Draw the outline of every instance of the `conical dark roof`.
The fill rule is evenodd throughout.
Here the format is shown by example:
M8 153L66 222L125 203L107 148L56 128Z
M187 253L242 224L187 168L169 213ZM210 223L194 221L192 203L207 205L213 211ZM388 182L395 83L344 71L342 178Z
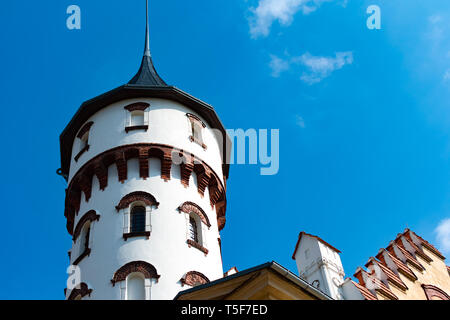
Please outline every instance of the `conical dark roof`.
M146 13L146 30L145 45L144 54L139 71L137 73L128 83L129 85L150 86L155 86L166 87L167 85L164 81L158 74L153 64L151 56L149 40L149 33L148 10L148 2L147 0Z

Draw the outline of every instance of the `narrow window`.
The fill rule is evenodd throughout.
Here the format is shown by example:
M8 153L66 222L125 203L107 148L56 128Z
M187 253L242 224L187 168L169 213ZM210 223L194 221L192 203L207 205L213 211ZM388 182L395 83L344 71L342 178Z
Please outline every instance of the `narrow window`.
M146 208L142 206L136 206L132 208L131 213L131 231L132 233L139 232L145 232L145 224Z
M194 138L195 141L202 142L202 126L196 122L192 122L192 134Z
M194 218L191 215L189 222L189 236L190 240L195 241L193 242L199 243L199 239L198 235L197 224Z
M206 150L206 146L203 141L203 136L202 131L206 126L202 121L200 118L195 115L188 113L187 116L190 122L190 128L191 134L190 139L191 141L196 143L203 147Z
M142 130L147 131L149 126L148 127L149 108L150 104L142 102L139 102L128 105L124 107L127 112L127 116L126 125L125 129L126 133L136 130Z
M131 126L144 126L145 124L145 116L144 111L133 111L131 114Z
M84 149L88 146L89 132L87 132L81 137L80 141L81 139L80 146L80 151Z
M79 255L81 255L86 252L89 248L88 249L89 244L90 230L90 223L87 223L84 227L81 234L80 240Z
M87 122L82 128L79 132L77 136L79 142L78 143L78 152L74 159L75 159L76 162L80 158L83 153L89 150L89 136L90 130L93 124L93 122Z
M131 273L127 278L127 300L144 300L146 299L145 294L145 280L142 274L140 273Z

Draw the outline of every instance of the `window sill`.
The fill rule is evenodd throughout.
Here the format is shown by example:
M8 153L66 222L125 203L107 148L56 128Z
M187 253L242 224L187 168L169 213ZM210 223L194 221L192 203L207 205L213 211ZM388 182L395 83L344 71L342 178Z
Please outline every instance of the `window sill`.
M137 232L125 233L124 232L123 237L126 242L128 239L129 238L137 237L141 237L145 236L148 240L150 236L150 231L145 231L143 232Z
M192 136L189 137L189 138L191 142L193 142L199 145L204 149L205 149L206 151L207 147L201 140L199 140Z
M91 145L87 145L75 156L74 160L77 162L83 153L87 152L89 150L90 146Z
M187 243L189 247L193 247L201 251L205 254L205 257L208 254L209 250L204 247L200 244L188 238Z
M91 251L91 250L92 249L86 248L82 254L73 262L73 265L78 265L85 257L90 255Z
M129 126L125 127L125 128L126 133L130 133L128 132L138 130L143 130L147 131L149 126L147 125L141 125L137 126Z

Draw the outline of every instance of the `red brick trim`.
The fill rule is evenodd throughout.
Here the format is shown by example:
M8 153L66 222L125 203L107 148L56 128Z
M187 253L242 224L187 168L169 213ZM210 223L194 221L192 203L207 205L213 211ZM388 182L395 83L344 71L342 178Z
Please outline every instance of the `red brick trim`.
M88 288L88 285L85 283L81 283L77 286L80 288L76 288L72 289L68 298L68 300L74 300L79 296L83 297L87 295L90 296L93 290ZM64 291L66 295L67 289L64 290Z
M314 238L322 243L339 254L341 251L337 249L333 246L328 243L319 237L311 234L305 233L307 232L301 231L298 237L298 238L293 255L292 254L292 259L295 260L295 256L299 246L301 240L304 235L307 236Z
M79 221L74 231L73 237L73 241L75 242L80 234L82 229L82 228L86 222L90 221L91 222L95 221L99 221L100 217L94 210L90 210L84 215L82 217Z
M193 114L189 113L186 114L186 115L189 119L192 122L196 122L202 125L203 128L206 128L206 126L204 122L197 116Z
M111 281L113 285L118 282L125 280L129 274L136 272L142 273L146 279L155 278L153 279L158 279L161 277L157 273L156 268L152 265L146 262L142 261L134 261L129 263L128 263L123 266L115 272Z
M187 243L189 247L193 247L201 251L205 254L205 257L208 254L209 250L204 247L200 244L188 238Z
M90 146L91 145L87 144L86 145L83 149L82 148L79 152L74 158L75 161L77 162L81 156L83 154L89 150Z
M77 138L81 139L84 135L86 133L89 131L90 131L91 128L94 123L95 122L89 121L91 122L87 122L80 130L77 135Z
M428 285L422 284L422 288L424 289L425 293L426 296L428 300L432 300L433 297L438 297L439 299L446 300L450 300L450 296L441 289L437 287L432 285Z
M130 204L137 201L140 201L144 203L149 206L154 206L158 207L159 206L159 202L157 202L154 196L149 193L141 191L137 191L128 194L122 198L116 208L117 211L129 207Z
M147 109L150 105L149 103L140 102L134 103L133 103L126 106L123 108L131 112L134 111L143 111Z
M196 172L198 183L198 192L203 196L207 186L209 188L211 204L216 206L217 218L220 231L225 227L226 197L225 188L222 182L212 168L199 158L183 150L166 145L142 143L122 146L111 149L100 154L84 164L72 178L66 191L65 211L65 215L67 219L67 231L73 235L74 219L80 208L81 197L82 191L86 196L86 201L89 201L90 194L94 175L98 178L100 185L100 189L103 190L108 186L108 167L112 165L117 165L119 181L124 182L127 178L127 161L131 159L139 159L141 178L146 179L148 176L148 159L157 157L161 160L161 178L165 180L170 180L171 176L172 154L182 155L181 159L186 159L186 164L181 164L182 175L181 182L184 186L189 185L189 179L192 172ZM177 160L181 157L177 156Z
M86 257L90 256L91 250L90 248L86 247L84 251L73 263L73 265L77 265Z
M137 126L129 126L125 127L126 134L127 133L131 132L129 131L143 130L147 131L149 127L148 125L139 125Z
M179 206L178 210L181 212L188 213L186 214L194 213L199 216L201 220L208 228L211 227L210 221L209 221L208 217L202 208L196 204L192 202L186 202Z
M187 285L194 287L198 285L202 285L210 282L210 280L203 274L199 272L195 271L191 271L186 273L184 277L180 279L182 286Z

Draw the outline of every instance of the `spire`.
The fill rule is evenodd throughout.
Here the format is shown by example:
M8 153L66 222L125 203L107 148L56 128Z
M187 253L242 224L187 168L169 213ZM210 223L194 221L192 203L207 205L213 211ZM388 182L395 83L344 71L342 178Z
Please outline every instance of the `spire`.
M146 32L145 43L144 56L143 56L140 68L136 75L130 80L128 84L134 85L149 86L168 86L161 78L156 71L152 61L150 49L149 32L148 9L148 0L146 0Z
M149 29L148 12L148 0L146 0L146 32L145 47L144 56L146 56L151 57L149 41Z

